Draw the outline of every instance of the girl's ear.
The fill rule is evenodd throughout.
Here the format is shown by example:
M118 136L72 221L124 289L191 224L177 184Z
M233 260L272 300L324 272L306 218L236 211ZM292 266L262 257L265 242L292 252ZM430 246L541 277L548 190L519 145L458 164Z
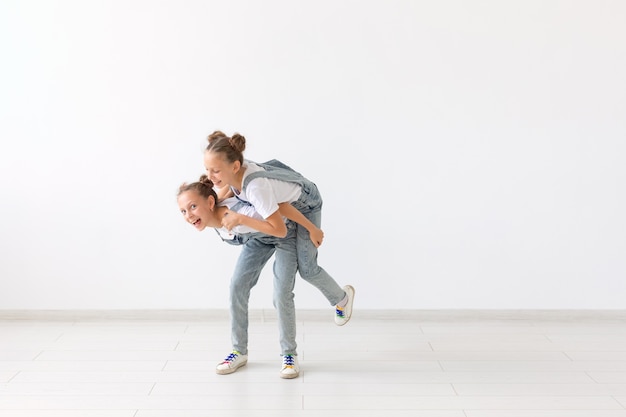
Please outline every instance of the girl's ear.
M240 169L241 168L241 164L239 160L237 160L233 162L233 173L237 173Z
M209 208L212 212L213 211L216 205L216 201L214 197L215 196L210 195L209 197L208 195L208 200Z

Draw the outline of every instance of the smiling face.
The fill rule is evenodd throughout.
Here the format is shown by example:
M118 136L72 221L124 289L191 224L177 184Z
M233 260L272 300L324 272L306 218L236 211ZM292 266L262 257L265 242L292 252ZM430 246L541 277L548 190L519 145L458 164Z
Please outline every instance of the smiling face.
M193 190L189 190L181 193L177 199L180 211L186 221L196 228L198 231L202 231L207 227L221 227L221 222L218 218L215 209L215 200L213 196L203 197L197 192Z
M241 178L238 179L241 167L240 161L229 162L218 152L205 151L204 156L204 163L206 171L206 174L214 184L216 188L220 189L227 186L232 186L239 190Z

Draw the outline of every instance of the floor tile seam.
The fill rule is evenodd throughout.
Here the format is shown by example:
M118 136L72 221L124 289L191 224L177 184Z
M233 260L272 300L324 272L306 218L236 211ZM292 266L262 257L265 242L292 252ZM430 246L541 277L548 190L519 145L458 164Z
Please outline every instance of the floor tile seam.
M626 410L626 401L623 402L618 399L617 396L613 396L613 398L622 408ZM624 396L625 401L626 400L626 396Z

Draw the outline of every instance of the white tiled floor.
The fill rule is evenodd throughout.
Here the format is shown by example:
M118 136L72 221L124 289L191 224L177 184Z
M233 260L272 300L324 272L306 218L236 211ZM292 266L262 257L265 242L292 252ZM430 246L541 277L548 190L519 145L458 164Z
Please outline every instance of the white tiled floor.
M344 327L335 327L328 311L298 311L298 340L302 375L294 380L280 380L277 329L273 311L258 311L251 313L249 365L229 376L215 375L214 366L230 350L228 316L223 312L82 313L44 312L36 313L0 312L0 417L296 417L300 416L391 417L626 417L626 312L564 312L356 311L352 321Z

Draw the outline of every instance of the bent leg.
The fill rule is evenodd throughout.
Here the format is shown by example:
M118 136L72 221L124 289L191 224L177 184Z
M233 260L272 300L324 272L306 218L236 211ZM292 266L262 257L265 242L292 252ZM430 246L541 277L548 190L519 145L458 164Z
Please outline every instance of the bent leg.
M329 274L317 264L318 249L313 244L310 238L309 232L302 226L297 224L297 247L298 267L300 275L306 281L317 288L326 297L330 304L334 306L338 303L346 296L345 292ZM321 211L317 210L304 215L319 228L321 223Z

